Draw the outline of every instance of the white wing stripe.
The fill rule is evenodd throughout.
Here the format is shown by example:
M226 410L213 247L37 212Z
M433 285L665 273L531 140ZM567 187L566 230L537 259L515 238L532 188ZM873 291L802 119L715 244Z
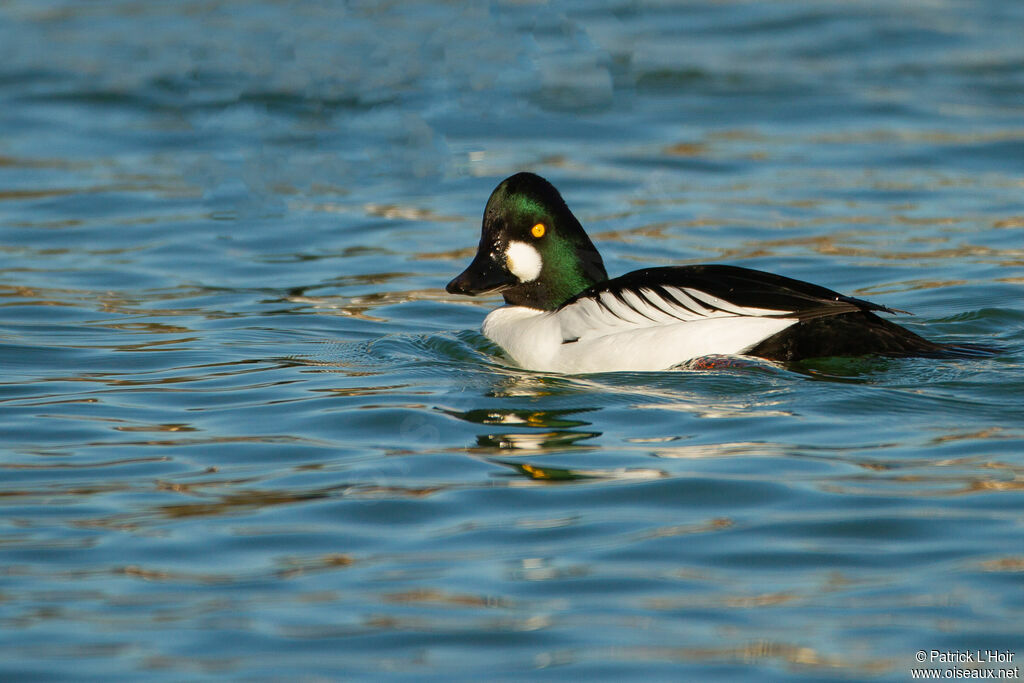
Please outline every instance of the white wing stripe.
M580 299L558 312L564 341L598 337L627 331L690 323L705 319L783 317L789 315L789 311L740 306L697 289L669 286L641 287L635 290L602 291L595 296Z
M758 317L770 315L775 315L791 313L791 311L780 310L751 307L741 307L702 291L690 288L685 288L685 291L693 297L703 302L716 309L741 316L753 316Z
M625 302L620 300L611 292L606 291L601 293L598 298L599 302L608 312L624 321L636 324L643 322L643 318Z
M658 310L662 314L668 318L681 321L688 319L680 316L680 311L672 312L672 305L665 301L658 293L648 288L644 288L639 291L640 296L644 298L650 305Z
M675 287L664 287L665 294L669 297L667 300L662 296L662 300L678 308L681 308L689 313L692 319L706 317L712 312L683 290Z
M623 290L620 295L630 307L652 322L663 322L665 319L665 315L659 311L643 298L641 293L629 290Z

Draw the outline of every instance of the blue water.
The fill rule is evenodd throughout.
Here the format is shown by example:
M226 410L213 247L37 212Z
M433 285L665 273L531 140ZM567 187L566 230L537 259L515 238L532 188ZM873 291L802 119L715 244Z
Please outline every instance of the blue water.
M0 10L0 679L14 681L334 680L355 677L462 679L908 680L917 650L1005 650L1024 657L1024 4L1013 2L857 2L250 3L10 0ZM552 179L593 236L612 275L647 265L722 262L766 269L912 312L895 320L936 341L994 343L1004 350L990 359L829 360L790 366L756 363L712 370L572 377L520 372L477 329L497 300L449 296L442 288L473 256L486 196L505 175L529 169Z

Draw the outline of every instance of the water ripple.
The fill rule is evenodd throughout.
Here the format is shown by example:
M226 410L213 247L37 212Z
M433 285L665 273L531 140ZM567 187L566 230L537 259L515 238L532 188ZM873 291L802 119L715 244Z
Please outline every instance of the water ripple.
M1022 432L1022 180L1020 6L1015 3L689 3L676 6L567 2L519 5L236 4L52 3L0 3L0 220L0 630L4 680L255 679L556 677L757 680L905 679L916 650L1020 650ZM477 330L499 297L457 298L442 289L475 252L484 201L499 178L521 169L551 177L592 235L613 275L642 266L720 261L770 270L914 312L894 320L941 343L994 345L994 357L947 359L827 359L789 365L712 357L671 372L568 376L523 372Z

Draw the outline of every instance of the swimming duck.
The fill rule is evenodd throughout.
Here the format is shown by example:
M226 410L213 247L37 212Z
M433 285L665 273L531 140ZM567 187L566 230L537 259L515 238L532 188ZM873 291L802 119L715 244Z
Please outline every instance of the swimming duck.
M876 315L903 312L838 293L817 285L761 271L729 265L704 265L646 268L609 280L600 254L555 187L537 174L523 172L511 176L499 184L486 203L478 251L469 266L446 286L449 293L473 296L501 292L506 304L486 315L481 331L525 369L570 374L615 371L662 371L703 356L727 354L746 355L777 361L794 361L811 357L877 355L940 355L947 347L929 341Z

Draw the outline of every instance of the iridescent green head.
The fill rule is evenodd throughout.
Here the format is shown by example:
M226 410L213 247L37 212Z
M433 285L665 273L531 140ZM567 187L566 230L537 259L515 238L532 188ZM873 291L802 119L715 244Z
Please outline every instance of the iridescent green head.
M448 284L447 292L474 295L501 291L507 304L553 311L562 303L592 285L607 279L602 259L591 241L556 189L546 180L532 173L519 173L504 180L491 194L484 212L481 239L476 256L466 270Z

